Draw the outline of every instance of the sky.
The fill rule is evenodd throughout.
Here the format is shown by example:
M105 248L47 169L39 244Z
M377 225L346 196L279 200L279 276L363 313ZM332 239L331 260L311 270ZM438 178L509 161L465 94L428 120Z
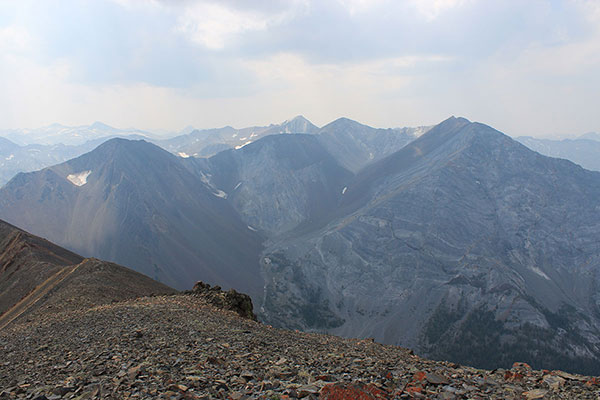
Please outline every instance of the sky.
M31 1L0 0L0 128L33 128L56 123L82 125L100 121L117 127L177 131L189 125L200 128L275 124L301 114L320 126L342 116L376 127L432 125L454 115L485 123L512 136L567 137L600 130L600 0L249 0L191 1L181 0Z

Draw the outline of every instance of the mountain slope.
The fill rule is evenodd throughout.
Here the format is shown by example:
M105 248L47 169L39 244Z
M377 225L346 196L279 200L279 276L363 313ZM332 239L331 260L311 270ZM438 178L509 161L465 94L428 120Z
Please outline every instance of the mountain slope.
M227 198L248 225L265 233L269 236L278 235L297 227L302 224L306 226L317 223L335 208L337 197L352 174L340 166L335 160L323 147L314 135L296 134L267 136L238 150L228 150L212 157L206 162L198 160L188 160L197 164L204 179L209 179L218 188L227 194Z
M41 313L53 313L60 311L71 310L123 300L154 294L175 294L174 290L145 276L115 264L84 258L43 239L30 234L0 220L0 330L17 320L26 316L30 318Z
M0 190L0 217L84 255L91 255L123 264L165 283L180 288L187 288L200 279L226 286L241 287L254 294L260 290L261 284L256 265L261 241L260 236L249 230L226 200L220 197L182 165L182 160L147 142L112 139L91 152L62 164L37 172L18 175Z
M304 329L322 329L348 336L369 336L388 343L406 345L434 357L445 358L479 366L508 365L518 359L551 368L556 366L594 373L600 372L600 311L597 290L600 271L599 245L597 238L600 233L600 174L585 170L569 162L541 156L486 126L452 117L396 153L362 170L348 185L331 223L319 231L272 245L263 255L262 266L267 283L261 316L273 324Z
M387 129L376 129L345 118L340 118L321 128L318 134L320 141L342 166L353 172L357 172L366 165L383 158L393 153L415 139L416 135L426 132L429 128L425 127L415 128Z

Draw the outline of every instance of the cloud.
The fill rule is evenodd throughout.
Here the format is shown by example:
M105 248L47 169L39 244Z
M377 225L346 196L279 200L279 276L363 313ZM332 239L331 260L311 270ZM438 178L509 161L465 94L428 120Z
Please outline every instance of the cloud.
M441 0L278 0L230 0L214 1L118 0L39 2L24 0L17 3L0 3L0 120L3 126L33 126L54 122L77 124L98 120L119 126L176 128L191 124L202 127L269 123L303 113L321 124L343 115L377 126L389 126L434 123L453 114L492 124L511 134L600 130L600 115L592 108L598 104L600 57L600 4L594 0L521 1Z
M426 18L431 21L435 20L441 14L445 11L453 8L460 7L470 2L472 2L475 0L411 0L413 4L416 8L418 12Z
M265 7L250 8L240 7L240 3L232 4L225 2L200 1L185 5L181 14L178 19L177 30L188 35L192 41L213 50L219 50L225 48L228 43L236 37L249 32L266 30L271 26L281 24L294 16L300 6L305 6L305 2L289 1L288 7L284 8L265 9Z
M18 26L10 25L4 27L0 27L0 49L4 52L21 52L27 49L31 43L31 39L29 33L24 29Z

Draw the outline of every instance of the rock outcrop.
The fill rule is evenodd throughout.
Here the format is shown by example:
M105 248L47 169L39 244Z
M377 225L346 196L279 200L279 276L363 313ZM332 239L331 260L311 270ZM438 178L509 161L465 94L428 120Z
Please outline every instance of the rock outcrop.
M257 319L254 313L252 301L249 295L240 293L233 289L229 289L228 291L223 291L220 286L212 286L199 280L190 292L186 292L203 299L208 303L211 304L220 309L229 310L238 314L239 316L256 321Z

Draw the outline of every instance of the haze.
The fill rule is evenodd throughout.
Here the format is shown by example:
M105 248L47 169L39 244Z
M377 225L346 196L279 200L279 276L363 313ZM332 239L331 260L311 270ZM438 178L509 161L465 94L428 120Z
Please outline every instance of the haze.
M302 114L320 126L342 115L379 127L430 125L456 114L489 124L513 136L575 136L600 129L600 115L597 111L600 89L600 4L596 1L539 1L427 0L387 1L383 0L293 1L155 1L117 0L113 1L0 1L0 128L38 127L56 122L78 126L98 120L123 128L178 130L189 124L200 128L228 125L241 126L268 124Z

